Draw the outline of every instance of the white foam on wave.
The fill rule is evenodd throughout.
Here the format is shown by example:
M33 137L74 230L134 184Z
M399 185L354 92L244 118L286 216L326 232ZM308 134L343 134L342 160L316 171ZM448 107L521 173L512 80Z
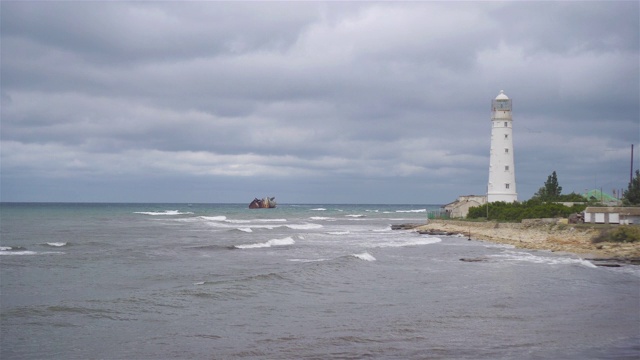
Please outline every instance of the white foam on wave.
M309 223L305 223L307 224L296 224L284 225L287 227L294 230L303 230L318 229L323 227L323 225L319 224Z
M211 227L218 228L222 228L233 229L246 232L253 232L253 229L259 228L263 229L267 229L271 230L277 227L284 226L282 225L275 225L260 223L256 223L251 220L221 220L209 221L209 219L204 219L207 220L206 225ZM241 224L245 226L237 226ZM204 216L199 218L205 218ZM223 218L224 216L219 217Z
M350 234L350 231L335 231L333 232L327 232L327 234L332 235L346 235Z
M135 214L139 214L155 216L177 215L182 215L193 214L193 212L181 212L178 210L164 210L166 211L158 212L134 212Z
M228 218L225 216L201 216L198 218L204 219L202 220L213 221L224 221Z
M2 251L1 250L0 255L35 255L38 253L34 251Z
M24 251L0 251L0 255L10 255L14 256L21 255L49 255L53 254L57 255L66 254L63 252L52 251L48 252L38 252L26 250Z
M509 251L507 250L501 254L491 255L489 257L501 259L507 261L518 261L538 264L557 265L580 265L592 268L596 268L598 267L589 261L580 258L558 257L550 257L540 256L525 252Z
M236 245L235 247L239 249L264 248L275 246L280 246L291 245L295 244L295 240L294 239L290 237L285 237L287 238L279 239L273 239L263 243Z
M345 217L358 218L362 218L366 217L366 215L360 214L347 214L349 215L345 215Z
M328 209L324 208L316 208L312 209L309 210L313 211L325 211Z
M392 231L391 225L387 227L382 229L374 229L371 231L376 232L385 232Z
M57 247L62 247L67 245L67 242L48 242L46 243L48 246Z
M285 222L288 220L286 219L225 219L224 222L236 224L237 223L249 223L253 222L262 223L281 222Z
M417 238L406 241L387 242L375 243L371 244L372 247L380 248L393 247L400 247L415 246L428 245L438 243L442 241L440 238L434 237L420 237L422 238Z
M307 263L316 262L321 262L329 260L327 259L321 258L319 259L288 259L288 261L295 262Z
M314 216L309 218L311 220L317 220L330 221L334 221L337 219L329 217Z
M361 260L370 261L377 261L375 260L377 259L367 252L363 252L365 253L355 254L350 255L354 257L355 257Z
M428 211L425 209L416 209L414 210L396 210L396 213L420 213Z
M12 250L12 247L6 247L0 246L0 251L7 251Z

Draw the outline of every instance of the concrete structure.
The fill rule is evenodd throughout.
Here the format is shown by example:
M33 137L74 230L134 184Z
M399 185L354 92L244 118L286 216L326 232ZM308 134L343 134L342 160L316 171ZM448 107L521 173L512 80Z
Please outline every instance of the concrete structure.
M449 218L465 218L467 215L470 208L473 207L483 205L487 203L487 196L471 195L467 195L465 196L459 196L457 200L451 203L447 204L443 207Z
M587 207L584 212L584 222L587 223L610 224L640 224L640 207Z
M492 101L492 124L489 171L489 179L487 191L487 198L489 202L503 201L509 203L517 201L515 174L514 154L512 132L512 111L511 100L501 91L499 95Z

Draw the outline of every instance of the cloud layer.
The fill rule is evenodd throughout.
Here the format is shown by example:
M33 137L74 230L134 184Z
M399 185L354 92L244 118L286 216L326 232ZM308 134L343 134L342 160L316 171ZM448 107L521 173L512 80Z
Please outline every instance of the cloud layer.
M513 99L516 176L520 200L528 199L555 169L564 190L580 192L594 187L609 191L626 187L629 176L630 145L640 143L639 3L635 2L474 2L329 3L189 2L1 2L2 78L1 201L114 201L245 202L256 196L276 196L281 202L446 203L463 194L485 194L488 175L491 101L502 88Z

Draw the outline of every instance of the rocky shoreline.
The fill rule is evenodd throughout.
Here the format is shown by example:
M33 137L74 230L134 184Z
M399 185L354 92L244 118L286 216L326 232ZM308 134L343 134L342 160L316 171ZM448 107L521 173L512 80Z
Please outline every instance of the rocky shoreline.
M509 244L519 248L573 253L592 260L601 262L614 261L635 264L640 264L640 243L620 243L606 242L595 244L591 241L594 237L600 234L600 230L592 227L575 226L571 224L560 224L556 222L534 221L519 223L476 222L452 220L429 220L428 224L412 224L394 225L391 229L402 230L413 230L422 234L438 236L461 234L474 240L481 240L504 244Z

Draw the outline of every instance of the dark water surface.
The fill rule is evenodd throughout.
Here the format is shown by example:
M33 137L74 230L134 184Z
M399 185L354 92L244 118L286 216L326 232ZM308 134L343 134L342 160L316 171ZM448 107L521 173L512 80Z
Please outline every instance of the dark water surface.
M281 205L275 209L248 210L245 205L197 204L2 204L0 208L0 359L227 359L231 358L268 359L332 358L435 359L636 359L640 357L640 272L636 266L603 269L573 255L517 249L458 237L430 237L407 231L391 231L389 225L425 221L426 211L438 207L411 205ZM468 263L458 259L484 256L488 261Z

